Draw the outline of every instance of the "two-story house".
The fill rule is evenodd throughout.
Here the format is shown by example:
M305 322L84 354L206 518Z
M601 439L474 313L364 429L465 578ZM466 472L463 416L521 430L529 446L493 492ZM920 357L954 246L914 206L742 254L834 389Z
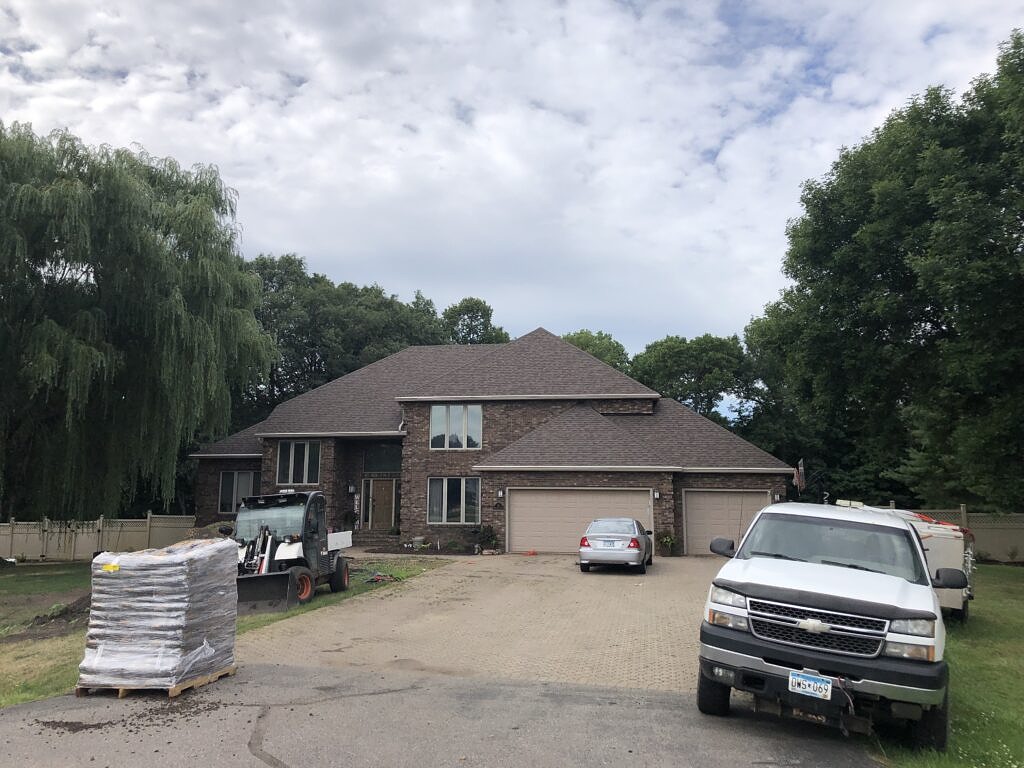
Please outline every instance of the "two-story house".
M675 536L688 554L704 554L714 535L737 537L758 509L784 497L791 467L672 399L666 398L543 329L538 329L511 342L491 345L411 347L279 405L266 420L193 453L198 462L197 514L202 524L233 516L243 496L289 488L323 490L333 526L353 530L356 544L421 537L443 547L453 541L471 541L482 526L492 526L506 551L573 552L587 522L596 517L628 515Z

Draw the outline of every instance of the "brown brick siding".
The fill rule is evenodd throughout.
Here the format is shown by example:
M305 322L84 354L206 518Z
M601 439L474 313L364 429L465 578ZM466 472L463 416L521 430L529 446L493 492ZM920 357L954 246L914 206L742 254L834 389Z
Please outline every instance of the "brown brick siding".
M450 540L468 540L476 525L427 525L427 478L436 477L477 477L482 475L471 468L495 452L501 450L550 419L575 405L574 401L483 402L482 447L478 450L432 450L429 446L430 403L407 403L403 409L407 435L403 441L402 461L401 530L403 539L421 535L433 540L440 536L443 544ZM493 491L488 491L488 480L481 480L482 525L494 524L486 519L486 500L493 497Z
M248 458L214 459L200 459L197 463L195 492L195 513L197 527L205 526L220 520L231 520L233 515L219 515L220 483L221 471L261 471L260 458ZM261 480L265 488L265 475Z

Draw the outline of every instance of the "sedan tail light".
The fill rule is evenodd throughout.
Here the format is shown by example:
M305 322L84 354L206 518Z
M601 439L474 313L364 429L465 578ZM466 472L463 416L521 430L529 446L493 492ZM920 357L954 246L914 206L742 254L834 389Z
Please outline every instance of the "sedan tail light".
M589 548L590 546L587 536L583 536L580 541L580 545L579 543L580 548Z
M631 538L628 545L628 549L639 549L640 545L637 538Z

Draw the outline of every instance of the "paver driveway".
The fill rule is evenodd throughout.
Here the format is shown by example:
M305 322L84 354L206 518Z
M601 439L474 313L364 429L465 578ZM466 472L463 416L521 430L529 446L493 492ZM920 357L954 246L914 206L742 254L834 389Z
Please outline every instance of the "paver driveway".
M387 592L378 592L344 603L342 609L315 611L240 637L235 652L241 664L274 661L326 667L365 667L526 681L540 681L679 692L695 689L697 677L697 634L708 584L721 563L718 558L658 558L645 575L603 568L581 574L573 556L506 556L462 558Z

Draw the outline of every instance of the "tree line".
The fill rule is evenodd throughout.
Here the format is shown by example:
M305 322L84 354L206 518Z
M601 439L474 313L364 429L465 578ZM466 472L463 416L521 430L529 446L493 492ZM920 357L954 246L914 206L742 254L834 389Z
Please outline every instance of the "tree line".
M966 503L980 509L1024 510L1024 66L1024 37L1016 30L1000 48L996 73L979 77L962 99L939 87L911 99L857 146L843 149L827 174L803 185L801 215L789 223L783 269L791 284L736 336L667 336L632 357L610 334L583 328L564 338L662 393L681 401L792 464L804 458L810 482L805 498L846 497L911 506ZM184 501L189 481L188 447L260 420L279 403L412 344L489 343L509 340L484 299L469 296L440 312L421 292L405 303L380 287L335 283L292 254L243 259L238 250L234 195L211 166L185 168L139 151L87 146L66 131L38 137L27 124L0 127L0 518L87 517Z

